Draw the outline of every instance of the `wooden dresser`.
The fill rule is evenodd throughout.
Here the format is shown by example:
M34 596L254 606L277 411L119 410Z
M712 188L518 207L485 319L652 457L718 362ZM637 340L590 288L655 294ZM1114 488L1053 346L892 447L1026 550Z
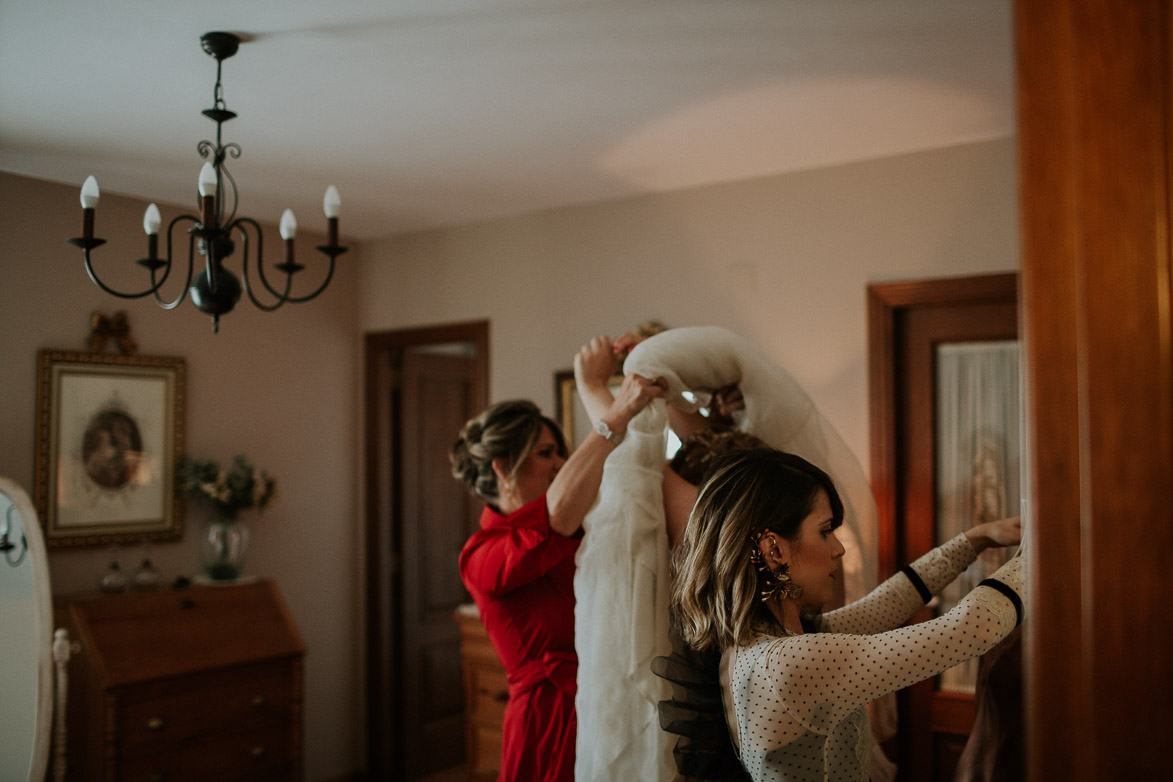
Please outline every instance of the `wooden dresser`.
M503 712L509 697L505 671L488 639L475 604L460 606L454 615L461 627L461 650L466 699L467 745L467 760L470 780L474 782L495 782L500 767Z
M240 585L194 586L183 590L65 597L57 600L58 617L81 647L69 662L68 745L68 779L110 782L185 782L299 780L303 779L302 640L273 582L263 581Z

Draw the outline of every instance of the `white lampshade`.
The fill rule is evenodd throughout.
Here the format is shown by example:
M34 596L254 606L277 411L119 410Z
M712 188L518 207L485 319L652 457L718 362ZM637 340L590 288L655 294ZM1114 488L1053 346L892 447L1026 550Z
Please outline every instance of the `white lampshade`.
M161 223L161 216L158 208L155 203L151 203L145 211L143 222L143 227L146 234L151 235L158 233Z
M286 209L283 213L279 225L279 229L281 237L286 240L290 240L295 237L297 229L297 222L292 210Z
M210 162L205 162L200 172L198 183L198 192L201 197L216 196L218 185L215 170Z
M337 218L340 210L341 200L339 194L335 186L330 185L325 192L323 203L324 214L328 218Z
M83 209L91 209L96 207L99 201L100 195L99 187L94 176L90 175L85 180L81 189L80 198L81 205Z

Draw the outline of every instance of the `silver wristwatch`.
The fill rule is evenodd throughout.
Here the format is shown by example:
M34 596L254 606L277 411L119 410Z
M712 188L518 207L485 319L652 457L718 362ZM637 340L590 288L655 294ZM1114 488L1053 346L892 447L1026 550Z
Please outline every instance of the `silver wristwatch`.
M594 431L617 447L618 447L625 437L623 433L618 434L612 431L612 430L605 420L599 419L593 426Z

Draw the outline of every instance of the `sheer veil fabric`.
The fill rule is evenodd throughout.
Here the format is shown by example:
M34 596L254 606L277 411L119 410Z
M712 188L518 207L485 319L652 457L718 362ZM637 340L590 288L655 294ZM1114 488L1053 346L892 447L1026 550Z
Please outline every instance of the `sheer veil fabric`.
M659 728L656 704L671 695L667 682L651 673L652 658L671 653L668 629L669 558L661 489L667 437L667 404L687 405L681 392L739 383L746 404L737 426L775 447L798 454L830 474L845 502L845 522L838 535L846 550L843 560L847 602L862 596L876 583L877 512L871 491L858 460L796 381L748 340L719 327L688 327L667 330L635 346L625 363L625 372L667 380L666 401L656 400L630 423L627 436L606 462L598 501L584 521L585 536L577 554L575 640L579 661L576 704L578 724L575 776L578 782L624 779L671 780L677 777L671 751L676 739Z

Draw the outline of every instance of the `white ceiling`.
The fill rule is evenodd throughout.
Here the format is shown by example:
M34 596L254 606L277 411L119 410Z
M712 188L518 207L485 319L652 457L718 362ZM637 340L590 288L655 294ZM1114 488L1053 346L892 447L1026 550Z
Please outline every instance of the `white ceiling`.
M1011 0L209 0L181 3L156 0L0 0L0 169L77 185L94 173L104 190L194 207L199 140L214 138L215 125L199 113L212 105L216 63L198 45L201 33L221 29L252 37L223 67L224 99L239 118L225 124L223 140L240 144L243 155L228 165L241 190L241 213L274 222L286 205L295 209L303 226L318 227L322 191L334 183L343 194L342 234L362 239L588 202L744 179L1014 134Z

